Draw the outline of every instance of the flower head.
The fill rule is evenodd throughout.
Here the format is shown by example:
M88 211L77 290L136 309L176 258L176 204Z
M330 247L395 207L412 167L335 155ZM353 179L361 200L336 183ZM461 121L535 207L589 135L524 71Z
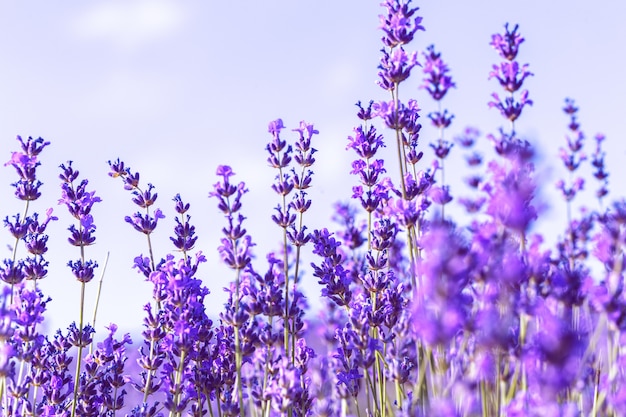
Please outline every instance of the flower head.
M385 0L381 5L386 8L387 14L379 16L381 25L380 27L385 34L382 39L383 44L391 49L397 46L406 44L412 41L415 34L418 30L425 30L421 25L422 17L414 16L419 8L410 8L411 0L406 1L400 0Z
M505 26L505 34L496 34L492 35L492 42L489 44L497 50L501 57L509 61L513 61L516 57L518 52L519 46L525 39L517 32L519 25L516 24L512 30L509 29L509 25L508 22Z

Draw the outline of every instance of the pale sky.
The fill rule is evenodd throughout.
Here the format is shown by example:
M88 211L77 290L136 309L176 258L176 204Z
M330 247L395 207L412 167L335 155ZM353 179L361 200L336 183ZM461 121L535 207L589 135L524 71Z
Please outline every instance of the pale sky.
M348 176L352 155L345 150L348 135L357 124L354 102L388 98L375 84L381 35L378 29L379 1L347 0L218 2L214 1L120 0L50 2L2 2L0 11L0 119L1 152L7 161L16 146L15 135L42 137L53 143L41 155L40 177L44 195L32 207L40 213L53 206L60 220L49 227L50 273L41 286L54 300L49 305L50 327L63 327L77 318L79 287L65 263L78 258L78 250L67 243L70 216L57 203L60 193L57 166L70 159L104 201L94 208L97 244L86 249L86 255L102 264L108 251L111 255L104 284L98 328L115 321L126 331L141 326L142 306L150 300L150 286L130 267L136 254L147 253L146 240L122 220L136 211L121 183L108 177L107 161L119 157L142 175L142 183L152 182L159 193L158 205L167 216L154 235L157 256L165 257L175 217L171 200L177 192L192 205L190 213L199 235L196 250L202 250L210 261L199 271L212 293L207 299L209 312L216 315L224 301L222 289L234 274L218 264L217 248L224 219L208 197L218 164L229 164L251 191L243 199L247 227L256 243L257 269L263 271L265 253L280 241L280 231L269 218L278 201L269 188L275 173L266 165L267 122L280 117L290 130L302 120L313 122L320 132L313 146L318 149L308 229L328 226L334 200L346 200L355 181ZM553 209L543 215L554 225L562 221L564 206L552 185L565 174L557 154L563 144L568 120L561 110L565 97L575 98L591 154L593 134L605 133L611 197L624 196L626 144L621 130L626 84L623 79L626 3L621 1L541 0L514 1L508 0L417 0L426 31L419 33L409 50L421 51L433 43L448 63L457 88L449 93L442 104L456 116L447 136L452 137L469 125L478 127L483 134L496 133L503 120L496 111L487 107L491 92L501 90L487 74L500 57L489 45L491 34L503 30L504 23L518 24L525 39L518 59L536 75L525 82L534 103L517 122L517 131L537 146L541 155L538 178ZM12 196L13 170L0 169L0 190L5 196L1 217L21 212L23 205ZM423 110L423 124L435 105L419 86L422 76L417 72L402 90L403 98L416 98ZM432 131L425 128L421 140L429 162ZM308 296L313 300L319 296L319 287L309 273ZM449 172L446 177L458 182L465 172ZM454 147L451 158L461 161L459 149ZM11 237L4 231L3 241L11 244ZM90 298L97 284L88 285Z

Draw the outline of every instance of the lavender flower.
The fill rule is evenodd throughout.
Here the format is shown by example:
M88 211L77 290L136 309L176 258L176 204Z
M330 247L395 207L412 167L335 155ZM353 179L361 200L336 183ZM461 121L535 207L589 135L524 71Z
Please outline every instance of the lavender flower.
M51 143L44 141L42 138L34 139L30 136L25 143L20 136L16 136L21 145L22 152L13 152L10 160L3 165L10 165L14 167L20 178L17 182L12 184L15 189L15 194L18 199L26 201L32 201L38 199L41 195L39 189L43 183L36 178L36 168L41 165L37 157L45 147Z
M385 0L381 5L386 8L387 15L379 15L382 30L386 34L382 39L383 44L391 49L397 46L406 44L411 42L415 34L418 30L425 30L421 25L422 17L414 16L418 8L411 8L410 5L411 0L406 1L396 0Z
M596 143L596 147L592 157L591 163L595 170L593 175L600 183L600 188L597 188L596 195L601 205L602 204L602 200L608 193L608 178L609 174L605 171L605 153L602 149L602 144L605 140L605 136L601 134L597 134L594 138Z
M521 66L515 61L518 52L519 46L524 40L517 32L518 26L517 24L511 32L509 29L508 24L505 24L505 34L493 34L491 44L505 61L499 65L494 65L492 70L489 75L489 78L496 78L504 89L509 95L502 100L496 92L492 94L493 100L488 103L489 107L498 109L503 116L510 121L512 126L511 133L514 134L514 123L520 116L524 107L533 103L528 97L528 90L522 90L519 99L514 99L514 93L521 89L524 81L528 76L533 75L528 69L528 64Z
M441 53L435 52L434 45L430 45L424 54L425 60L423 71L426 76L423 80L422 88L426 89L431 96L433 100L438 101L442 100L450 89L457 86L452 80L451 76L448 75L449 69L447 65L441 58Z
M421 340L429 345L447 345L464 327L469 315L469 308L470 300L464 292L469 280L469 268L472 263L467 246L452 225L448 223L432 223L422 236L419 243L421 247L428 249L428 255L418 266L419 278L421 284L415 295L412 316L413 329Z

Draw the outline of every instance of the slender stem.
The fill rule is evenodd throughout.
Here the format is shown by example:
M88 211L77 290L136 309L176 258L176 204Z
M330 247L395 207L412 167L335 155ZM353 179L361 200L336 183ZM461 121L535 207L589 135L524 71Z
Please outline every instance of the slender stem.
M295 311L297 299L296 301L296 292L298 280L299 269L299 265L301 250L301 246L297 246L296 251L295 268L294 275L293 290L294 296L292 302ZM293 363L295 362L295 358L296 330L296 324L294 319L291 328L291 362Z
M235 359L237 378L237 386L236 386L241 417L245 417L244 410L243 393L242 370L242 356L240 336L240 327L238 322L236 321L234 328L235 346ZM240 276L241 270L237 268L236 277L235 314L236 317L238 313L240 305L239 299L240 295Z
M79 317L79 342L77 358L77 363L74 382L74 387L72 407L71 416L74 417L76 414L77 400L82 361L83 341L83 330L84 308L85 282L81 282L80 310ZM84 254L81 253L83 259L84 261ZM83 248L81 245L81 252L83 252Z
M184 362L186 358L186 352L184 349L181 354L177 370L176 369L175 386L174 403L177 408L180 400L180 394L182 390L181 385L182 380L182 376L184 372ZM181 415L180 412L176 412L170 411L170 417L176 417Z
M103 268L102 269L98 286L96 298L93 314L92 325L95 329L97 315L103 282L104 277L109 258L110 252L107 252ZM90 344L90 354L93 353L93 344Z
M151 369L149 369L147 374L146 381L144 388L143 403L146 403L149 395L150 393L151 383L154 371ZM155 342L153 338L151 338L150 343L150 350L149 355L151 362L154 357L155 351Z
M289 341L290 328L289 321L289 284L288 259L288 246L287 239L286 228L283 228L283 238L284 260L284 269L285 281L284 292L285 306L283 318L283 343L286 356L290 358L289 349L290 346ZM284 196L283 199L284 202Z
M268 382L269 368L270 356L274 351L268 347L266 351L265 357L265 361L263 377L263 393L266 390ZM270 404L271 399L263 399L261 408L262 410L262 416L264 416L266 410L269 410ZM269 327L271 330L273 321L273 316L269 316Z
M404 158L404 145L402 139L401 130L397 128L395 130L396 135L397 149L397 153L399 165L400 173L401 186L402 196L405 201L407 199L405 177L405 168L406 158ZM398 85L397 83L392 91L392 97L394 104L395 113L395 117L394 124L397 125L399 117L398 112L399 103L398 92Z
M16 238L13 249L12 258L12 266L15 267L15 263L17 256L17 249L19 241L19 238ZM27 214L28 214L29 206L29 200L26 200L23 214L22 219L22 223L20 223L20 225L25 222ZM11 286L10 299L9 301L11 305L13 303L14 289L14 283L11 283Z
M445 185L445 176L444 161L444 157L439 158L440 162L441 176L441 186L444 187ZM444 146L443 142L444 140L444 129L441 125L438 130L439 130L438 144L440 148ZM444 221L445 217L445 204L441 204L441 220ZM439 115L441 115L441 101L437 99L438 111Z

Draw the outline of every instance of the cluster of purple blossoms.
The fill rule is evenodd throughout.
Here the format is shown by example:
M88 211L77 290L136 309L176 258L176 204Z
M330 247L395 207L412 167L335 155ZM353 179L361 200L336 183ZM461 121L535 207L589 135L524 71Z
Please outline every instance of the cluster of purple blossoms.
M441 205L442 218L444 211L444 206L453 200L449 193L449 186L445 185L444 161L450 153L453 143L444 139L444 132L451 124L454 115L448 113L447 109L442 110L441 102L451 88L456 87L449 74L449 69L447 65L441 57L441 53L436 52L432 44L424 54L425 62L423 70L425 76L421 87L427 90L429 94L436 103L438 107L437 111L429 113L429 117L433 126L438 130L438 138L436 143L429 144L433 149L438 162L437 166L440 168L441 176L441 182L440 186L434 188L431 192L431 197L434 202Z
M74 182L78 179L79 171L73 169L71 160L66 164L60 166L62 172L59 176L62 181L61 187L62 191L61 198L58 204L64 204L72 216L78 221L78 225L73 224L69 227L70 235L68 242L73 246L79 247L81 251L81 259L73 262L71 260L68 265L79 282L86 283L92 280L94 276L94 270L98 265L94 260L84 260L84 247L92 245L95 241L94 235L96 228L91 211L94 204L102 201L99 197L95 195L95 191L87 191L88 180L84 179L77 186Z
M245 187L245 183L241 182L235 185L230 183L230 177L235 174L229 166L219 166L216 173L222 180L214 185L214 191L210 193L211 197L219 198L218 206L219 210L223 212L227 220L227 226L222 230L224 235L219 248L219 252L225 264L237 271L243 271L250 262L251 258L251 249L254 245L243 224L245 217L239 212L242 206L241 199L244 194L248 191Z
M129 167L125 166L124 162L118 159L114 162L108 161L110 168L109 176L113 178L120 178L123 183L124 189L130 191L132 195L131 201L144 211L138 211L130 216L125 216L125 221L132 226L137 231L146 235L148 241L150 268L148 271L142 270L143 262L136 263L136 267L144 273L155 270L155 258L152 252L152 248L150 236L157 226L159 220L165 218L165 216L160 208L152 209L157 199L158 195L154 190L154 186L149 183L146 189L140 188L140 176L139 172L132 172Z
M609 193L608 186L608 173L605 169L605 153L602 148L602 144L606 138L603 134L596 134L594 138L596 145L592 157L591 163L594 169L593 175L600 183L600 187L596 190L596 194L601 206L602 204L602 199Z
M419 101L399 96L417 63L417 54L407 51L423 22L409 0L384 0L382 51L377 83L392 97L357 107L360 123L348 138L347 149L356 154L349 171L357 179L349 201L336 203L333 219L337 230L325 226L308 233L304 216L313 207L308 192L312 185L316 128L301 121L292 142L283 138L284 125L280 118L270 122L267 161L276 174L271 187L280 199L270 220L279 226L279 247L259 260L253 255L254 241L245 226L244 197L248 190L228 165L219 165L210 195L225 219L216 253L234 276L225 290L228 298L218 319L209 317L206 310L210 292L206 285L205 257L199 246L189 204L178 194L173 197L174 218L171 251L160 256L152 248L157 226L165 214L155 206L158 195L153 185L141 186L140 176L119 160L109 163L111 177L120 178L139 211L122 219L147 239L148 254L134 257L134 267L151 288L152 300L143 307L143 327L136 346L128 333L118 337L116 324L107 325L105 336L97 338L94 321L84 318L84 288L94 277L97 264L86 258L86 248L96 243L93 206L101 200L69 162L61 166L61 203L74 219L67 242L80 249L80 258L68 264L82 288L78 322L47 336L43 331L48 298L36 284L47 275L48 223L57 219L49 208L44 215L28 212L41 193L36 173L41 151L49 144L42 139L19 140L21 147L8 162L18 173L15 196L26 203L24 213L4 219L13 244L0 272L0 414L8 416L113 416L148 417L341 416L567 416L584 415L613 417L626 414L626 294L624 284L626 237L626 201L622 199L602 206L609 193L602 134L595 137L595 151L587 161L575 103L566 98L569 135L560 157L569 178L558 185L569 207L565 233L550 251L533 225L539 214L531 144L516 134L514 124L530 100L522 85L531 72L515 61L522 39L516 26L492 37L491 44L505 61L489 72L509 95L502 101L496 93L488 106L498 108L511 127L489 137L494 145L495 159L483 164L483 155L472 149L481 136L476 128L467 128L454 137L473 173L465 180L473 195L455 200L470 215L459 219L430 208L453 202L443 175L443 162L453 145L442 137L453 117L440 104L454 83L440 54L431 46L425 55L423 86L439 106L428 118L441 132L430 161L420 149ZM573 178L587 162L600 185L598 190L599 210L582 206L580 216L571 216L569 206L582 187L582 177ZM309 318L307 300L299 285L309 274L320 283L322 308L318 319ZM382 150L390 134L396 143L398 174ZM306 246L311 242L313 261L306 265Z
M299 134L292 148L281 136L281 132L285 127L281 118L270 122L268 130L273 139L266 146L269 155L267 161L271 167L278 170L272 188L282 201L276 208L277 214L272 216L272 220L282 229L282 261L284 282L283 287L284 308L283 317L283 347L286 355L291 357L293 362L302 313L299 303L303 298L302 294L298 289L298 284L301 278L301 251L303 246L310 242L312 235L308 232L304 222L304 214L311 208L311 201L307 195L307 190L311 187L313 174L312 167L315 162L314 154L318 151L312 147L312 137L320 133L312 125L302 120L297 128L292 130ZM290 195L291 201L286 200ZM293 267L293 274L289 271ZM292 157L295 148L295 155Z
M12 157L4 166L12 166L16 171L19 177L18 181L12 184L15 189L15 197L25 202L25 209L23 214L16 214L10 219L6 216L3 223L15 240L12 246L12 258L3 260L4 267L0 271L0 279L13 287L25 280L36 281L46 276L49 263L44 259L44 255L48 250L47 244L48 238L45 231L50 221L57 220L52 214L52 209L47 209L45 218L42 222L36 212L29 216L30 202L38 199L41 194L39 189L43 183L36 178L36 169L40 164L38 157L44 148L50 144L41 138L35 139L29 137L25 142L19 135L17 139L21 146L21 152L12 152ZM29 256L24 259L17 259L18 244L21 240L24 244Z
M465 182L475 193L479 188L483 181L483 176L479 173L474 173L483 165L483 156L479 152L474 150L464 155L466 163L472 173L465 177ZM470 150L474 147L481 133L476 128L468 127L459 135L455 137L455 142L459 144L463 149ZM479 196L461 197L457 200L465 209L467 213L471 215L479 212L486 201L486 197L478 195Z
M360 157L352 163L352 169L350 173L357 176L361 185L353 187L353 198L358 199L366 212L371 213L378 209L382 201L388 198L388 190L382 182L382 175L386 172L383 159L376 159L375 157L379 149L385 146L382 135L378 134L376 128L372 125L368 126L365 124L354 129L354 136L348 137L349 143L346 149L352 149ZM371 113L371 102L366 113L360 102L358 104L360 114ZM362 119L366 122L370 119Z
M577 118L578 109L575 105L573 99L565 99L566 104L563 110L570 118L568 126L571 135L566 135L567 145L567 149L562 147L559 151L559 155L570 176L570 180L568 184L563 180L559 180L556 186L562 193L565 200L568 204L568 221L571 217L569 205L579 191L583 189L584 183L584 179L581 177L572 178L573 175L587 158L583 150L585 136L581 130Z
M26 142L18 135L17 138L21 145L21 152L12 152L12 157L4 166L10 165L14 167L19 177L18 181L12 184L15 189L15 196L19 199L25 201L32 201L38 199L41 195L39 190L42 184L36 177L36 168L41 165L38 160L38 156L47 145L51 144L41 138L35 139L29 137Z
M442 100L450 89L457 86L449 75L449 69L447 65L441 57L441 53L435 51L434 45L430 45L424 53L425 61L423 71L426 76L421 87L427 90L432 99L438 102ZM439 112L429 116L436 127L449 126L451 120Z
M533 75L528 69L527 63L521 66L516 60L520 44L525 40L518 32L519 25L515 25L514 29L509 31L509 25L505 24L505 34L493 34L491 45L504 60L500 65L494 65L492 70L489 75L489 78L496 78L503 89L507 92L508 96L503 99L496 93L492 93L493 101L489 101L489 106L498 109L504 118L508 119L511 123L511 134L514 135L514 122L518 119L526 105L532 105L532 100L528 99L528 90L522 90L520 96L516 99L514 94L521 89L524 81L527 77Z

